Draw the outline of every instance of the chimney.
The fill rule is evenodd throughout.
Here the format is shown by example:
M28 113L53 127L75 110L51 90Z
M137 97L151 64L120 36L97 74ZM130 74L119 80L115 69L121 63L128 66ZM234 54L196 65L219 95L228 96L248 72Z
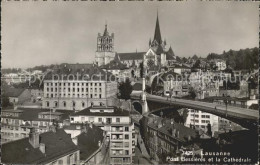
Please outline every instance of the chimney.
M86 133L87 133L87 125L84 125L82 128L81 132Z
M256 99L256 95L250 95L250 98L251 100Z
M39 148L42 153L45 154L45 150L46 148L44 143L40 143L40 147Z
M93 123L91 121L89 124L90 129L91 128L93 128Z
M171 124L174 125L174 119L171 119Z
M39 146L39 134L36 132L35 128L30 128L29 138L29 142L33 147L34 148L38 148Z
M56 108L53 108L52 111L53 113L56 112Z
M177 133L176 137L179 138L179 131L177 131Z
M56 126L52 125L49 126L49 131L50 131L55 133L56 131Z
M77 136L73 138L72 139L73 143L76 145L78 145L78 140Z
M174 128L172 128L172 136L175 137L176 135L176 129Z
M189 142L191 140L191 136L189 134L188 139Z
M159 121L158 124L158 128L160 128L164 125L162 125L162 121Z

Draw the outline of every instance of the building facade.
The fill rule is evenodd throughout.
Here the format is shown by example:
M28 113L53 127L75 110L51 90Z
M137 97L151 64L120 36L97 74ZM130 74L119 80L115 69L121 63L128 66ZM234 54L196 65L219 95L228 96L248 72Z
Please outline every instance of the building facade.
M132 158L135 154L135 149L137 138L134 128L134 124L131 120L129 112L115 107L97 107L93 106L76 113L70 116L70 123L92 123L107 132L107 140L109 141L110 149L110 164L132 164Z
M81 110L87 107L95 105L99 105L100 106L113 104L114 96L116 96L117 90L117 82L97 81L80 81L68 80L64 81L46 80L44 83L44 91L43 108L53 108L71 110Z

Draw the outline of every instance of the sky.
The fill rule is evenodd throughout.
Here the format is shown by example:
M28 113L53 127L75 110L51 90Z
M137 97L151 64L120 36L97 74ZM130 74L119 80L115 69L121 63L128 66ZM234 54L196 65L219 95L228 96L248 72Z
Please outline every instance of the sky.
M115 51L119 53L141 51L147 51L149 48L149 38L153 39L155 27L157 11L158 10L162 38L166 40L168 47L171 46L175 54L180 57L188 57L197 54L198 56L205 57L210 53L221 53L225 50L227 51L231 49L236 50L247 48L258 47L258 33L259 21L258 4L251 2L71 2L32 2L11 2L3 1L2 6L2 68L26 68L38 65L60 64L65 62L70 63L92 63L95 57L97 34L103 32L107 21L108 31L115 34Z

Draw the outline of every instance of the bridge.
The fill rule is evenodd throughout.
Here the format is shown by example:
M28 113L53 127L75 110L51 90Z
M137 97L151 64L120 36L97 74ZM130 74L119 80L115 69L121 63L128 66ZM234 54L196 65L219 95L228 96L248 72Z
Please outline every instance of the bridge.
M189 100L173 98L168 98L168 99L164 97L147 94L146 93L146 98L149 109L148 115L150 113L158 112L156 111L161 111L167 107L155 108L157 107L151 107L150 108L149 103L153 102L157 103L164 104L169 107L166 108L177 106L180 107L193 109L198 110L212 114L222 117L239 124L244 127L247 128L252 129L256 129L258 120L259 118L259 112L256 110L249 109L236 107L232 106L219 105L219 104L205 102ZM136 94L131 94L131 99L134 100L140 100L140 94L134 93Z

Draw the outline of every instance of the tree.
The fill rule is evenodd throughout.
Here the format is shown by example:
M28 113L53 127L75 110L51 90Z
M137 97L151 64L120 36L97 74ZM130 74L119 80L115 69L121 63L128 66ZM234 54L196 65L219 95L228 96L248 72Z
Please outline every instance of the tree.
M197 61L196 59L195 65L194 63L193 68L200 68L200 65L201 63L199 59Z
M131 71L132 77L136 77L135 76L134 70Z
M185 56L184 58L183 56L182 61L184 63L188 62L188 60Z
M7 96L3 96L2 94L2 107L5 108L9 106L13 106L12 105L10 102L8 97Z
M132 92L133 88L129 79L127 78L125 82L121 82L119 85L119 90L118 97L119 99L123 99L127 100L130 99L130 95Z
M209 122L207 125L207 134L211 137L212 137L211 124Z
M140 66L140 77L143 78L143 70L144 72L143 62L141 62L139 68Z
M197 98L196 97L196 93L193 87L190 87L189 90L189 96L193 99Z

